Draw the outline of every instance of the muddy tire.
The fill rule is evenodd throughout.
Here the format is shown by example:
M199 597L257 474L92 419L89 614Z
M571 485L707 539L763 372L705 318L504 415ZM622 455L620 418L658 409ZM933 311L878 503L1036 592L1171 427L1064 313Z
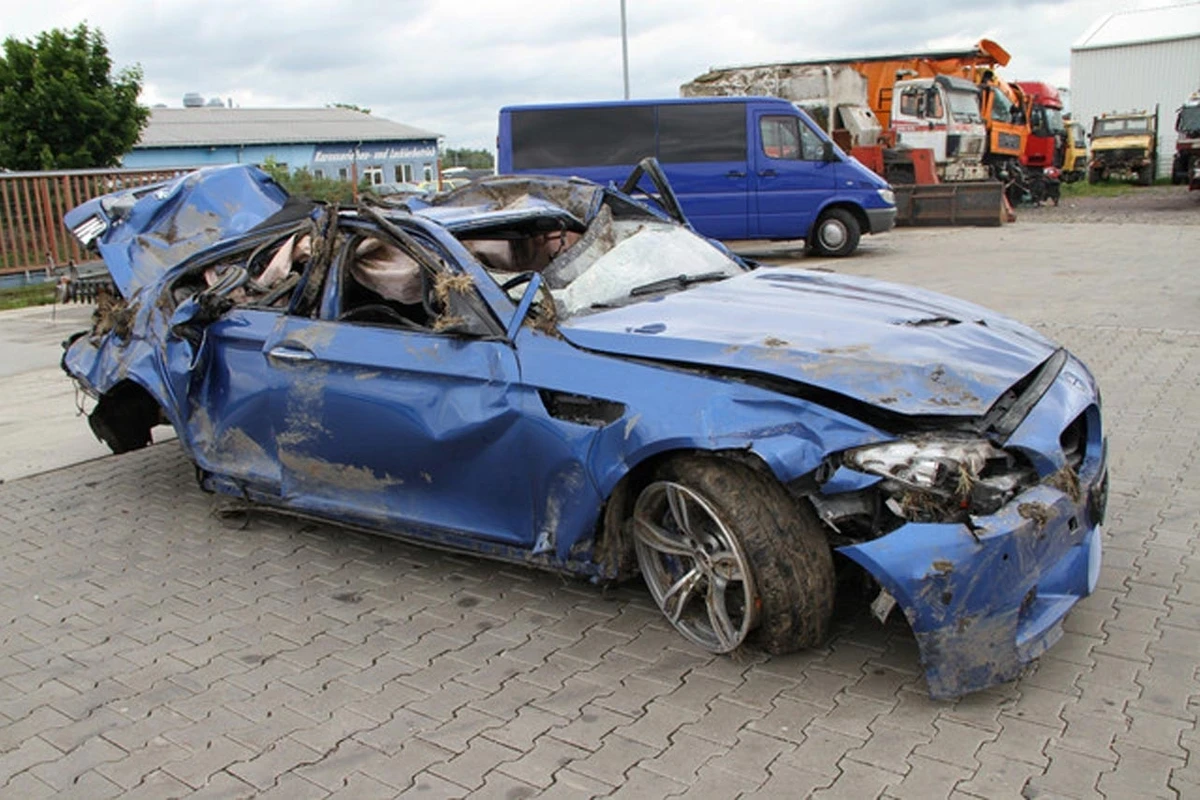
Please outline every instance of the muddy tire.
M108 394L104 395L88 417L89 425L96 437L107 445L114 454L120 454L143 448L152 443L152 428L160 419L160 410L156 401L139 386L126 381Z
M1149 186L1153 184L1155 175L1155 165L1152 163L1146 165L1137 171L1137 184L1143 186Z
M811 236L811 248L815 254L823 256L840 257L848 256L856 250L861 236L861 227L853 214L843 208L829 208L819 217L813 228Z
M1091 168L1088 172L1088 184L1094 184L1099 183L1102 179L1101 169Z
M655 481L643 489L635 504L632 525L639 566L658 607L682 635L710 652L727 653L748 645L776 655L820 644L828 633L835 591L832 555L820 523L808 506L792 498L777 482L739 463L718 458L697 456L674 459L658 471Z

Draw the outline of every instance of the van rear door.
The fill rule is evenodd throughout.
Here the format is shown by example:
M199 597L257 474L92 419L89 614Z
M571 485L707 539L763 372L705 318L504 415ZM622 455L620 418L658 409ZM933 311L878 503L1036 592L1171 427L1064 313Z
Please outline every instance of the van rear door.
M836 189L836 172L839 161L825 162L824 157L824 141L799 114L788 114L777 108L757 109L752 112L753 123L751 132L753 169L752 180L755 210L751 235L762 238L781 239L806 238L822 205Z
M660 104L657 109L658 157L688 219L696 230L706 236L719 239L745 239L751 235L747 150L748 128L745 102Z

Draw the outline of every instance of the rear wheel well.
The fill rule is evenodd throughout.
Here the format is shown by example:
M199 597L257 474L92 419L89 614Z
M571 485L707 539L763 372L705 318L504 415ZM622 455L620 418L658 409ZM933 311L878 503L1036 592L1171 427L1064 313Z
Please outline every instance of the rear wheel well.
M127 452L145 447L152 442L151 429L163 420L162 410L157 400L144 388L133 380L125 379L101 396L88 418L92 432L116 454Z

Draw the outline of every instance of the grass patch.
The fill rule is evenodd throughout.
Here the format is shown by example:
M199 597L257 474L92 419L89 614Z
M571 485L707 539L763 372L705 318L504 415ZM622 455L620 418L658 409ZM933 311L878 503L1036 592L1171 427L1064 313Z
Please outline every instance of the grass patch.
M1061 184L1060 190L1062 198L1081 197L1111 197L1125 195L1147 187L1138 187L1130 182L1125 182L1113 179L1090 185L1086 180L1081 180L1070 183Z
M53 281L6 289L0 289L0 311L54 303L56 286Z

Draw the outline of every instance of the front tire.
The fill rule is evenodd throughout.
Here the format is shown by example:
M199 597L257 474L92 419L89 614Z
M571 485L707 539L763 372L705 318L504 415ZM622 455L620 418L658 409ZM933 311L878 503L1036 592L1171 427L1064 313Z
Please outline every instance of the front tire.
M633 511L634 542L639 565L650 592L668 620L686 638L712 653L728 653L749 644L776 655L816 645L826 638L832 613L835 585L832 555L820 524L811 509L793 499L778 483L740 463L714 458L688 457L669 462L639 495Z
M146 447L153 442L152 427L162 419L158 402L138 385L126 380L101 397L97 405L88 416L89 425L96 437L108 446L114 454L121 454Z
M857 248L861 235L861 228L858 221L851 212L841 208L832 208L825 211L818 219L813 229L811 237L812 250L818 255L836 257L844 257L853 253Z

